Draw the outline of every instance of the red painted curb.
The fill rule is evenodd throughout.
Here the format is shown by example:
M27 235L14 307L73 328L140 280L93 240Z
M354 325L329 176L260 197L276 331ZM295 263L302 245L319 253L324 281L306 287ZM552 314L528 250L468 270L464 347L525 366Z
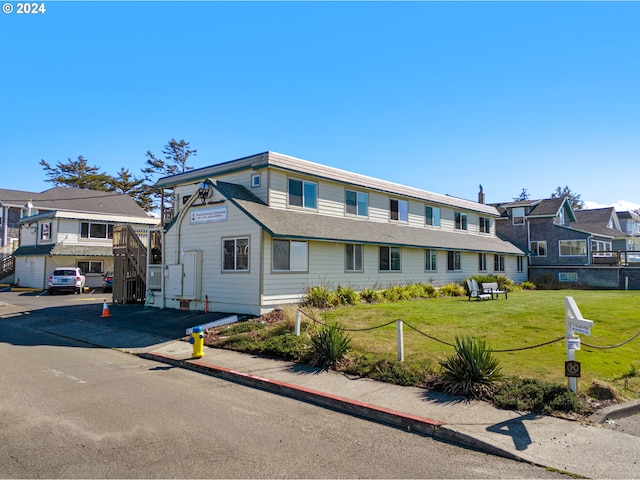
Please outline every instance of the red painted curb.
M212 375L256 388L272 392L343 412L370 419L431 436L445 423L434 420L381 407L296 385L257 376L218 366L211 365L198 360L181 360L159 353L150 352L138 354L143 358L161 361L197 371L203 371Z

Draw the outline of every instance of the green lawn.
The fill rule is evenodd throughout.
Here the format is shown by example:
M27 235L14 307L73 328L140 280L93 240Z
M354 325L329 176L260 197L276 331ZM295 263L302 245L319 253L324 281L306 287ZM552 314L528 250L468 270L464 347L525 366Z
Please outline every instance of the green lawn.
M595 321L590 336L580 335L583 344L581 350L576 352L576 360L581 361L582 377L578 380L579 390L588 387L595 378L612 385L629 397L640 398L640 336L620 347L609 349L596 349L584 345L603 346L616 345L629 339L640 332L640 291L607 291L561 290L557 291L521 291L510 293L508 301L503 298L491 301L468 301L466 297L458 297L355 306L330 310L321 316L327 320L338 320L348 329L365 329L400 318L419 331L452 345L456 337L471 336L483 338L493 350L504 350L535 346L562 337L560 341L545 346L513 352L495 354L501 362L504 375L530 377L565 384L564 365L566 357L564 307L564 297L573 297L584 318ZM397 357L396 328L395 324L367 331L351 332L353 348L360 352L369 352ZM452 347L431 339L404 325L405 360L428 358L436 362L454 352Z

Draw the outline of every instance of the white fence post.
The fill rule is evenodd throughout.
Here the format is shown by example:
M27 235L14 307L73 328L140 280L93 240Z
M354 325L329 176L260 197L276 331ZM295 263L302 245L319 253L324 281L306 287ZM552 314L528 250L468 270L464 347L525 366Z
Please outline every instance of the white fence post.
M396 320L397 343L398 353L398 361L403 362L404 360L404 353L403 330L403 320Z
M295 321L295 336L300 336L301 313L299 310L296 310Z

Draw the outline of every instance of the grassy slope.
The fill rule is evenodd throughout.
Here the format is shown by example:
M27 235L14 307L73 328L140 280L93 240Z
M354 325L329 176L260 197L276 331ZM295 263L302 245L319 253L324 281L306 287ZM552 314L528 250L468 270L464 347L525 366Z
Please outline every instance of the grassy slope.
M340 321L349 329L367 328L385 323L391 320L401 319L422 332L453 345L455 337L474 336L486 339L488 345L494 350L515 349L539 344L563 337L560 341L542 347L507 353L496 353L506 375L531 377L565 384L564 363L566 357L564 307L564 296L573 296L584 318L595 321L589 337L581 335L583 346L576 354L576 359L582 363L582 377L578 380L579 388L586 388L595 378L612 384L629 396L640 397L640 337L620 347L606 350L587 347L583 343L599 346L614 345L629 339L640 331L640 293L631 291L521 291L510 294L508 300L470 301L461 297L349 307L326 312L326 319ZM397 357L395 324L383 328L351 333L354 349ZM405 360L428 357L436 362L453 352L453 348L430 339L405 325L404 330Z

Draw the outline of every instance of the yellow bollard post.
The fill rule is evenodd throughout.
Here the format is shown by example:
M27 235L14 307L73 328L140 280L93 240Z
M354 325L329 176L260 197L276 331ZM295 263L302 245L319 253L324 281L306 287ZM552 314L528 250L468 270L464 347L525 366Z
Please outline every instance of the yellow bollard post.
M201 325L193 328L191 337L190 342L193 346L193 351L192 358L200 358L204 356L204 349L203 351L204 343L204 335Z

